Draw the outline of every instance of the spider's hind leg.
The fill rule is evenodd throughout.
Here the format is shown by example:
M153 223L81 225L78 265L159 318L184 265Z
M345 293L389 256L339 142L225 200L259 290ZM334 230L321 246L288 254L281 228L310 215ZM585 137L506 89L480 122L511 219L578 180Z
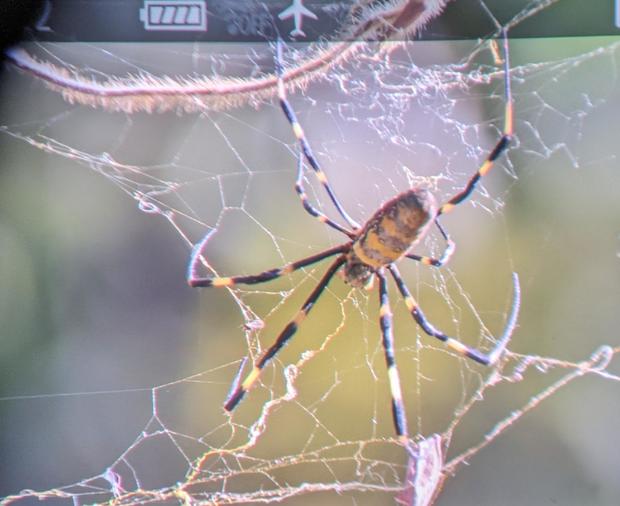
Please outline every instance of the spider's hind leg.
M224 406L225 410L230 411L234 409L256 382L259 378L262 371L269 361L282 349L298 330L299 326L311 310L318 299L334 275L346 260L345 256L341 255L330 266L296 315L285 327L274 342L261 356L245 379L234 389L226 401Z
M407 421L400 380L395 359L393 330L392 329L393 318L390 306L387 287L387 282L383 268L375 272L379 280L380 308L380 323L382 335L382 344L385 356L390 387L393 421L396 433L401 441L406 447L409 443Z
M415 320L425 333L442 341L449 348L461 355L487 366L493 365L498 360L505 349L516 326L520 304L520 287L517 274L513 272L513 300L510 313L503 332L493 349L489 352L485 353L475 348L469 347L458 340L449 336L436 328L430 323L413 297L404 282L397 268L393 264L388 266L408 309Z

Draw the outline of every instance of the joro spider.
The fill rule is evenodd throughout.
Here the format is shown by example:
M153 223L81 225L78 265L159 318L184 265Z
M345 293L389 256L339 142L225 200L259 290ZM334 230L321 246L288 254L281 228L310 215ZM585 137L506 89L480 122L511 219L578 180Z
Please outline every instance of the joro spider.
M507 148L513 131L513 117L509 70L509 59L507 35L503 29L505 92L505 122L502 135L483 163L461 191L440 206L427 188L414 187L399 194L386 202L361 227L348 215L336 197L307 140L295 113L287 100L283 72L281 42L277 44L275 67L278 78L277 88L280 105L300 146L298 172L295 189L306 211L315 218L347 236L348 242L278 268L274 268L255 275L224 277L200 277L196 274L202 243L194 248L188 271L188 282L191 287L230 287L240 284L252 285L272 280L333 256L337 256L295 316L285 327L274 342L260 357L244 380L234 388L224 405L225 410L232 411L259 378L262 370L293 336L334 275L342 268L344 281L354 287L369 287L375 276L379 279L380 326L392 400L393 421L398 438L406 446L409 442L407 423L400 382L395 360L392 315L389 302L386 275L388 270L413 318L425 333L440 340L450 349L483 365L492 365L498 360L505 348L515 327L520 301L520 292L517 274L513 274L514 293L511 311L503 333L492 350L487 353L465 345L434 327L427 319L401 277L396 262L403 257L435 267L441 267L447 263L455 249L455 244L438 220L440 216L449 212L470 196L480 179L490 171L496 160ZM338 224L310 204L303 183L303 156L307 160L340 216L348 223L350 229ZM424 238L434 223L446 244L444 252L437 258L408 253Z

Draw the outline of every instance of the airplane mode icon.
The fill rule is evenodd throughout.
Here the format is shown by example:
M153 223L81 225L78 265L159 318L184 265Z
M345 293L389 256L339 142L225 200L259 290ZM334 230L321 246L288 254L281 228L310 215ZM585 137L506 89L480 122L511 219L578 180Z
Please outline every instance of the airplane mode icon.
M292 5L287 8L278 15L279 19L284 20L293 17L294 19L294 28L289 34L294 37L297 36L305 37L307 35L302 31L303 19L304 16L315 20L318 19L315 14L303 5L303 0L293 0Z

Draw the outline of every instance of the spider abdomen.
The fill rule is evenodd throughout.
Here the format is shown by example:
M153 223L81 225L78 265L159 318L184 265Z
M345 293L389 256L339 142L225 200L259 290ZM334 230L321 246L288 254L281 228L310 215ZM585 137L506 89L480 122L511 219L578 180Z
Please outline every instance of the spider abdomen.
M356 287L365 285L376 269L394 262L400 258L418 242L425 235L437 212L436 202L432 194L425 188L413 188L398 195L385 203L366 223L359 233L348 256L344 271L345 280Z

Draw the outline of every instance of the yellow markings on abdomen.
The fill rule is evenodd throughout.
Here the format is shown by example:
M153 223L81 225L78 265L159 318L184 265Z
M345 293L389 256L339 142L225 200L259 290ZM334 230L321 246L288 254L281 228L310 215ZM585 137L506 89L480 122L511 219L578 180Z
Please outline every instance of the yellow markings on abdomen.
M388 202L370 219L353 248L354 252L361 261L374 268L393 263L405 254L410 247L424 235L433 216L435 207L433 197L419 188L405 192Z
M424 188L416 187L406 191L389 200L378 210L374 213L359 232L353 244L345 266L345 280L355 286L362 286L372 275L372 271L395 262L407 253L426 233L430 225L437 214L437 205L431 193Z
M395 249L389 246L374 229L370 229L362 239L354 244L353 251L362 262L374 268L377 268L393 262L402 256L404 251Z

